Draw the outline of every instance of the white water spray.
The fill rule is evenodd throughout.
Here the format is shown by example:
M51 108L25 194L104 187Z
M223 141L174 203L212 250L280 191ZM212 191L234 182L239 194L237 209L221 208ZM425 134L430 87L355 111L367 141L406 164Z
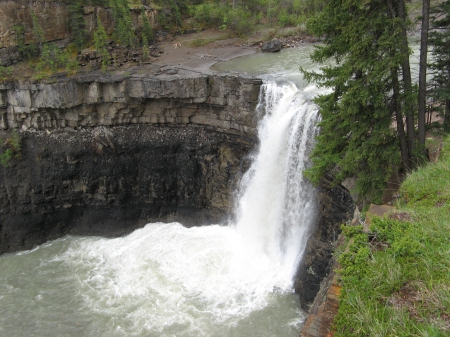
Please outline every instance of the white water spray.
M0 257L0 335L17 336L177 336L297 336L302 317L297 297L292 290L293 275L304 248L309 229L314 219L316 198L314 190L303 178L302 171L308 163L307 157L317 131L316 126L317 110L293 84L265 83L257 106L261 119L259 127L260 149L255 153L251 167L243 177L236 210L236 222L230 225L187 228L175 223L170 224L154 223L136 231L126 237L112 239L67 237L44 245L32 251Z
M272 261L280 266L286 279L291 280L305 247L308 232L315 219L316 201L316 191L302 174L308 163L308 156L318 132L317 123L318 116L317 107L306 99L304 94L289 82L282 84L270 82L264 84L257 109L262 119L259 126L259 149L253 160L252 166L243 178L237 211L237 228L247 245L268 255Z

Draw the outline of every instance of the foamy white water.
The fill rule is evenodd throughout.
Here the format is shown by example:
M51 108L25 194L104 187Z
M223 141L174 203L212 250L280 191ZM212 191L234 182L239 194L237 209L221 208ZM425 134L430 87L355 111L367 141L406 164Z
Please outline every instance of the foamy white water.
M0 257L0 335L19 336L297 336L304 317L292 288L293 278L297 264L300 259L315 212L315 191L301 176L316 132L317 110L292 83L265 83L257 109L261 119L259 130L260 145L253 158L251 167L243 178L236 207L235 221L227 226L214 225L205 227L186 228L176 223L167 224L159 223L149 224L127 236L113 239L68 237L43 245L34 250Z

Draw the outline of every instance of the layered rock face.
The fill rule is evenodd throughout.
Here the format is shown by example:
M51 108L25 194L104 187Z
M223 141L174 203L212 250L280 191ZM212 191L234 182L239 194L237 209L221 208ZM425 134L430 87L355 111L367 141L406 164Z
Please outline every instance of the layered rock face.
M254 134L256 125L254 110L258 98L261 81L250 78L223 75L209 76L170 67L162 68L157 67L124 71L113 75L105 75L101 73L90 73L70 78L64 78L44 83L12 83L0 84L0 128L8 129L12 128L42 130L65 128L126 125L131 124L142 124L201 125L211 127L229 133L247 133Z
M341 231L341 225L352 219L355 209L355 204L348 190L341 185L332 186L330 178L326 177L321 182L319 189L319 197L320 203L317 224L308 240L303 260L297 272L295 283L295 291L300 294L302 309L308 310L320 289L321 282L331 271L333 262L332 255L336 247L336 242Z
M0 185L0 253L28 248L64 234L121 235L149 222L182 220L185 225L197 225L218 222L232 207L232 190L243 169L243 159L254 145L257 120L254 113L261 81L248 78L225 76L207 76L170 69L153 75L131 74L104 76L92 74L45 84L16 83L3 86L1 90L2 106L2 138L6 138L12 128L21 130L22 145L22 159L13 159L7 167L0 167L1 180Z

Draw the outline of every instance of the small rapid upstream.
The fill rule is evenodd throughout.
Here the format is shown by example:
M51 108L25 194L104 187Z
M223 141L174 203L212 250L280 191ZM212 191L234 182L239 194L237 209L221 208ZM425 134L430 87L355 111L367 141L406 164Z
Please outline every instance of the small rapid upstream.
M302 176L316 133L317 109L308 99L314 92L300 91L292 82L266 82L263 86L257 110L261 117L259 128L259 146L252 158L252 165L243 178L237 196L235 215L229 224L187 228L177 223L152 223L125 237L110 239L94 237L66 237L43 245L31 251L0 256L0 336L276 336L297 336L304 318L298 300L292 289L294 275L305 245L309 229L315 218L316 204L315 191Z

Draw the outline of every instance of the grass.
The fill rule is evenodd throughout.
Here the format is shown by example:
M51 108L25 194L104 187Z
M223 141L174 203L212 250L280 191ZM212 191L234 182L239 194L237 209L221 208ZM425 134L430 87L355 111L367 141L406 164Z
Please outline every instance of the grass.
M401 200L397 205L398 213L389 217L373 218L369 233L364 233L361 227L345 227L344 232L347 237L354 237L354 242L347 252L341 254L339 258L341 266L340 273L343 286L341 296L341 304L335 320L335 336L450 336L450 162L450 136L444 139L444 150L439 160L417 170L409 175L400 188Z
M193 40L189 42L189 46L194 47L199 47L204 46L217 41L224 40L230 37L230 36L225 34L216 37L208 38L202 38L200 37Z

